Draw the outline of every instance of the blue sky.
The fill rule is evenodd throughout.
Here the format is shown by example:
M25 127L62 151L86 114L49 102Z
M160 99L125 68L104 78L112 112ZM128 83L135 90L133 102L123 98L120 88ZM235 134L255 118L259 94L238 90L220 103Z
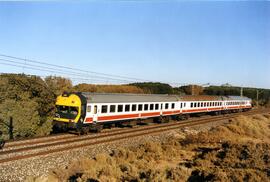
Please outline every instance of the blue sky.
M5 54L20 57L92 71L165 82L188 83L211 83L218 84L229 83L234 85L270 88L270 2L221 2L153 1L120 1L62 2L0 2L0 54ZM49 73L8 66L0 65L0 72L22 72L45 75ZM52 71L50 74L57 74Z

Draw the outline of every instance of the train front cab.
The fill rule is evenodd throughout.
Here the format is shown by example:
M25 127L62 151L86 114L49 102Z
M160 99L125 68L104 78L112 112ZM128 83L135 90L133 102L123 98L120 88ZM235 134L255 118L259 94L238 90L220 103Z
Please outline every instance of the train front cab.
M76 93L63 93L63 94L57 97L56 104L56 108L57 110L54 119L53 123L55 129L60 130L77 129L81 127L82 127L84 118L85 116L86 103L86 99L80 94Z

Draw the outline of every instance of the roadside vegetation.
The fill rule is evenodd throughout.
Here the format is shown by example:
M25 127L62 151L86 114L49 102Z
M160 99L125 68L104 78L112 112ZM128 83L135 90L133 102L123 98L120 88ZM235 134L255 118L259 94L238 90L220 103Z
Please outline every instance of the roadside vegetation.
M246 117L242 116L232 120L229 124L220 125L207 131L197 132L190 130L180 131L166 141L161 143L157 142L149 142L136 146L125 148L121 148L114 150L110 153L102 153L97 155L93 158L85 158L73 162L65 168L52 170L47 176L36 178L29 177L27 180L32 182L47 181L55 182L64 181L132 181L220 181L224 182L235 181L270 181L270 114L265 115L258 115Z

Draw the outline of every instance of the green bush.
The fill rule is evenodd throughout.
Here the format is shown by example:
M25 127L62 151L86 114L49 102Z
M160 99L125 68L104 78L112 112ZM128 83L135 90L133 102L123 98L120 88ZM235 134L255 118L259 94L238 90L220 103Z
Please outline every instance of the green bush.
M9 122L9 118L13 116L14 130L14 137L25 137L37 135L44 135L48 134L51 130L51 120L55 112L54 107L55 100L56 96L41 78L36 76L29 76L22 74L0 74L0 119L5 122ZM1 124L0 126L0 130L4 131L4 133L8 133L8 129L5 125Z

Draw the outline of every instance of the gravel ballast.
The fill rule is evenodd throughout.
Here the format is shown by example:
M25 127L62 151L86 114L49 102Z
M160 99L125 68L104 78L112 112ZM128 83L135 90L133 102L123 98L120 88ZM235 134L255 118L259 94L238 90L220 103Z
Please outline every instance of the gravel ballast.
M0 181L25 181L29 176L36 177L42 176L47 174L51 170L59 168L63 168L73 161L78 159L88 157L86 158L92 157L99 153L109 152L120 147L124 147L135 146L148 141L155 141L162 142L167 140L173 136L184 137L185 133L190 133L208 130L212 127L228 122L228 120L220 120L222 121L212 122L207 124L173 130L160 133L137 137L123 139L119 141L91 146L86 147L78 149L74 149L69 151L59 152L51 154L45 156L41 156L32 158L19 160L14 162L11 162L0 164L0 169L1 173L0 177Z

